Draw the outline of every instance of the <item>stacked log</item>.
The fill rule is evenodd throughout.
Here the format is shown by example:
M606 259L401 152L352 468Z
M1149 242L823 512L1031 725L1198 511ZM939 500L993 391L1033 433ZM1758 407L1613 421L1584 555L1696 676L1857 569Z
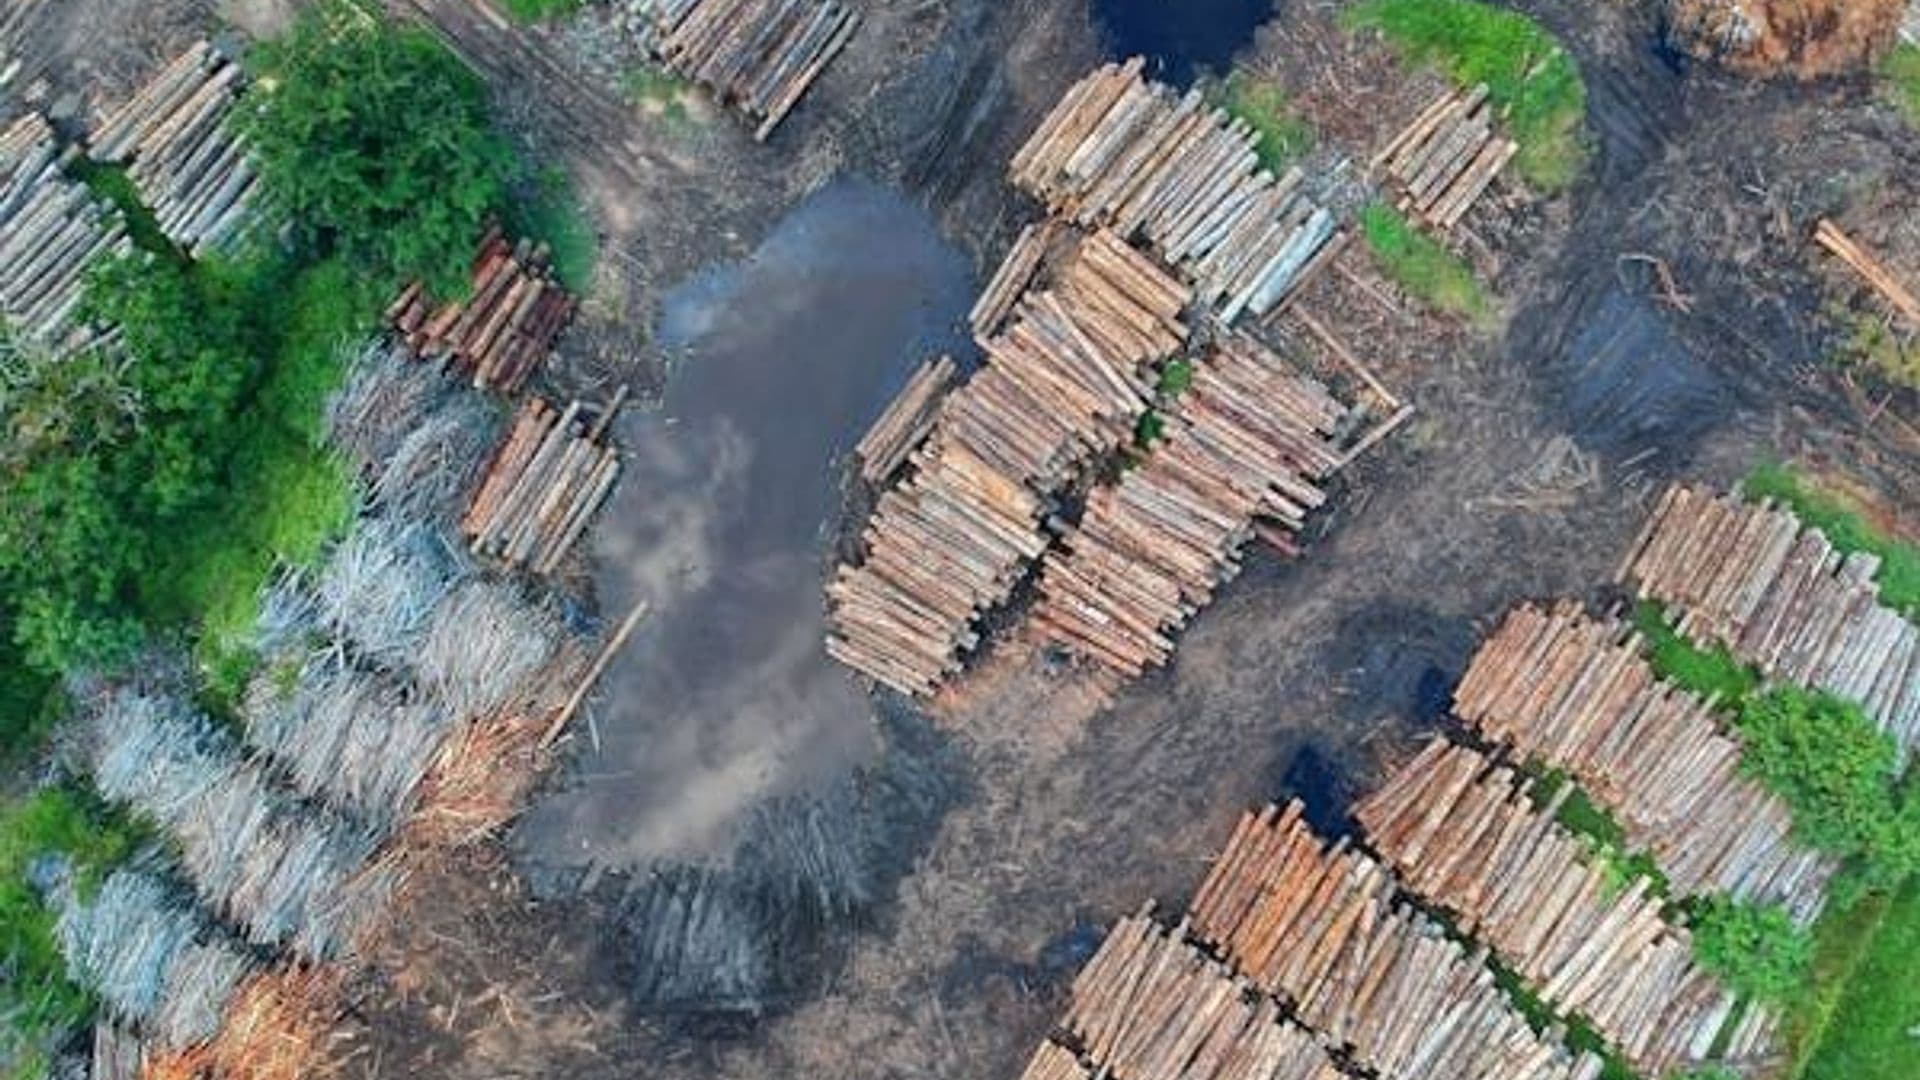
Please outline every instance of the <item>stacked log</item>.
M1817 224L1814 239L1824 248L1849 267L1891 307L1914 327L1920 330L1920 299L1871 252L1847 235L1831 220L1823 218Z
M545 245L508 241L497 228L486 235L472 267L472 288L468 299L435 307L421 282L410 284L387 310L386 318L416 355L460 370L478 388L513 394L549 355L575 309L575 300L554 280Z
M1022 297L1006 329L982 343L988 359L967 383L945 398L929 440L911 456L909 478L882 497L865 533L866 560L842 566L830 586L829 653L876 680L908 694L927 694L956 669L979 640L973 624L983 612L1003 602L1048 544L1042 524L1046 497L1060 489L1088 461L1129 441L1152 393L1147 368L1171 355L1185 341L1186 290L1117 238L1103 232L1086 238L1047 283Z
M0 319L11 332L46 345L66 345L81 296L85 270L104 255L126 253L132 248L119 215L94 199L85 186L67 177L62 168L63 156L50 126L38 114L29 114L0 133Z
M551 574L585 531L597 509L608 499L620 471L618 451L604 436L621 400L618 396L613 404L594 413L576 399L562 411L540 398L530 399L522 408L489 465L460 525L475 554L495 557L511 566Z
M631 0L627 5L629 22L656 56L674 72L709 89L721 101L734 106L755 123L755 139L765 141L852 37L859 24L859 12L835 0Z
M1253 993L1249 982L1143 914L1121 920L1075 980L1062 1028L1081 1045L1097 1075L1125 1078L1179 1078L1189 1080L1338 1080L1343 1074L1311 1033L1282 1018L1274 999ZM1058 1070L1065 1066L1053 1054L1048 1067Z
M1830 692L1861 705L1868 717L1898 744L1903 762L1920 742L1920 627L1879 601L1874 579L1881 561L1872 552L1841 553L1819 529L1803 525L1792 513L1769 502L1753 503L1678 486L1667 490L1623 564L1617 578L1672 609L1684 634L1723 646L1770 677Z
M1140 236L1164 262L1181 270L1228 325L1244 312L1264 315L1299 287L1336 231L1334 217L1306 196L1299 169L1277 178L1258 165L1257 135L1244 123L1206 105L1198 87L1181 96L1167 86L1141 78L1142 60L1104 66L1074 86L1015 155L1010 171L1015 183L1058 212L1084 225L1106 225L1127 237Z
M1385 868L1341 841L1326 848L1304 823L1298 802L1244 817L1191 905L1192 930L1263 990L1292 1002L1299 1020L1350 1052L1353 1062L1385 1080L1508 1080L1512 1078L1595 1080L1603 1064L1592 1054L1571 1055L1556 1036L1536 1034L1496 985L1483 949L1470 953L1423 913L1397 900Z
M1165 416L1163 436L1140 466L1090 496L1081 520L1045 562L1033 625L1041 638L1088 656L1128 678L1168 660L1173 648L1172 636L1238 571L1241 550L1254 533L1256 518L1276 523L1264 534L1290 537L1325 497L1317 485L1341 460L1331 436L1346 410L1324 387L1251 338L1230 333L1193 367L1193 383Z
M1588 856L1582 839L1555 821L1560 804L1576 789L1566 784L1545 807L1536 807L1525 780L1469 748L1437 740L1355 808L1355 814L1376 849L1412 891L1453 914L1461 931L1487 943L1561 1015L1581 1014L1643 1076L1665 1076L1706 1063L1717 1035L1737 1005L1733 993L1695 965L1688 932L1667 922L1644 876L1616 890L1605 864Z
M1057 219L1048 218L1045 222L1027 225L1020 233L1003 261L979 297L970 313L969 322L973 335L977 338L989 337L1000 329L1017 300L1027 291L1062 228Z
M127 102L107 115L92 136L89 153L97 161L126 166L146 205L152 209L164 235L194 255L224 247L243 231L259 181L245 143L227 121L241 87L244 69L202 41L170 63Z
M932 431L940 406L955 380L958 367L949 355L924 362L857 445L855 452L860 461L862 478L870 484L882 484L895 474Z
M1021 1080L1093 1080L1093 1071L1083 1064L1075 1053L1050 1039L1042 1042L1022 1073Z
M1518 151L1517 141L1499 135L1493 121L1485 84L1473 88L1452 91L1433 102L1375 158L1374 167L1383 168L1400 210L1441 231L1451 230Z
M1618 621L1588 619L1576 604L1564 603L1548 611L1527 605L1512 611L1473 657L1456 690L1454 712L1484 737L1522 759L1566 772L1621 824L1632 847L1651 852L1676 892L1690 896L1724 893L1745 901L1781 904L1802 924L1810 923L1823 907L1826 882L1838 868L1834 861L1793 841L1790 807L1740 769L1741 746L1715 723L1712 704L1660 682L1642 656L1639 638Z

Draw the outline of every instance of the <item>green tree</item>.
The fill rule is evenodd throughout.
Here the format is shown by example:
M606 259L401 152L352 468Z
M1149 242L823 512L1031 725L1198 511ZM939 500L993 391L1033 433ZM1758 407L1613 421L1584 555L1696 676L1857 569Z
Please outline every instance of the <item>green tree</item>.
M347 3L334 0L306 13L292 31L257 50L258 83L248 99L255 106L242 116L268 191L284 212L296 239L318 255L341 253L359 265L398 280L419 277L444 295L463 289L465 268L487 218L502 208L516 169L510 148L489 126L484 86L459 60L422 29L398 28Z
M1744 996L1773 1003L1786 1003L1807 984L1813 953L1813 935L1796 925L1783 908L1736 901L1724 895L1714 895L1692 905L1693 952L1701 965L1721 978L1729 988Z

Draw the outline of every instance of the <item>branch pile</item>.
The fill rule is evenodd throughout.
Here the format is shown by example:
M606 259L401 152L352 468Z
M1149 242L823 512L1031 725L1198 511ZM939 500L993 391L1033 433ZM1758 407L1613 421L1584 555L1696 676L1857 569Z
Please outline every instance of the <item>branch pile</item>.
M1898 742L1903 762L1920 743L1920 628L1897 611L1879 603L1875 581L1881 560L1870 552L1841 553L1816 528L1804 526L1789 510L1675 486L1664 494L1616 578L1670 608L1687 636L1722 645L1769 676L1820 689L1861 704L1869 718Z
M1838 868L1834 861L1794 841L1790 807L1740 770L1741 746L1715 722L1712 704L1659 681L1641 654L1639 638L1618 622L1587 619L1576 604L1566 602L1549 611L1525 605L1512 611L1474 655L1456 690L1454 712L1488 740L1511 749L1518 758L1565 771L1620 822L1632 847L1651 852L1676 891L1693 897L1723 892L1743 901L1782 904L1803 924L1812 922L1823 906L1827 881Z
M594 515L610 494L621 470L618 449L604 438L621 400L595 411L576 400L561 410L536 397L525 403L492 459L459 525L475 554L496 557L508 565L542 574L552 573L585 532Z
M1644 876L1617 890L1606 865L1587 855L1584 842L1554 819L1573 787L1565 784L1551 803L1538 809L1522 778L1469 748L1437 740L1354 809L1372 844L1410 889L1457 916L1459 929L1487 943L1562 1015L1584 1015L1642 1076L1667 1076L1708 1062L1716 1036L1737 1005L1733 994L1694 963L1690 935L1665 920L1660 900Z
M1717 60L1742 73L1757 76L1790 75L1806 79L1866 69L1892 45L1900 29L1907 0L1667 0L1668 37L1681 48L1701 58Z
M1257 136L1247 124L1205 104L1198 87L1181 96L1165 85L1141 78L1142 60L1104 66L1073 86L1011 161L1014 183L1079 224L1109 226L1123 237L1141 236L1165 263L1179 268L1227 324L1246 311L1264 315L1302 283L1337 229L1333 215L1307 198L1297 168L1277 179L1258 164Z
M755 139L765 141L852 37L859 24L859 12L836 0L628 0L627 23L672 71L709 89L721 102L733 105L756 124Z
M53 345L64 344L81 297L85 271L102 255L127 253L132 247L119 214L95 199L84 185L69 178L62 169L63 154L48 123L37 114L28 114L0 133L0 314L7 326L27 339Z
M1236 334L1221 338L1207 356L1194 364L1192 384L1165 417L1164 435L1142 463L1114 485L1094 490L1079 523L1045 561L1041 578L1042 599L1032 616L1038 634L1130 677L1169 659L1173 635L1238 571L1241 548L1253 535L1257 517L1279 524L1263 530L1279 539L1302 528L1307 513L1326 499L1316 483L1333 471L1341 458L1330 437L1348 410L1318 383L1251 338Z
M961 664L961 656L978 642L972 623L982 612L1003 602L1048 542L1041 528L1045 497L1061 489L1088 460L1128 443L1153 391L1147 368L1173 354L1185 340L1186 289L1112 235L1102 231L1083 240L1049 281L1025 294L1005 330L982 343L988 359L966 384L946 397L928 441L910 458L911 475L882 497L864 535L867 556L859 565L843 565L830 585L829 654L908 695L928 693Z
M170 63L127 102L105 116L90 139L90 156L100 162L126 166L146 205L153 210L164 235L193 255L221 249L239 236L249 218L258 178L243 140L227 123L244 75L243 69L203 40Z
M386 319L418 357L460 370L478 388L513 394L549 355L575 309L575 300L554 280L545 245L509 241L496 227L484 238L472 269L472 289L467 299L435 307L419 281L409 285L386 311Z
M1374 168L1383 168L1399 209L1442 231L1451 230L1518 151L1518 142L1498 135L1488 103L1488 88L1483 83L1473 88L1450 91L1430 105L1374 159Z
M1193 931L1265 991L1292 1002L1300 1020L1336 1044L1349 1048L1353 1062L1384 1080L1596 1080L1603 1065L1595 1055L1571 1055L1556 1034L1537 1035L1496 985L1483 946L1471 954L1424 914L1398 901L1386 869L1341 841L1329 849L1305 826L1298 802L1244 817L1190 906Z

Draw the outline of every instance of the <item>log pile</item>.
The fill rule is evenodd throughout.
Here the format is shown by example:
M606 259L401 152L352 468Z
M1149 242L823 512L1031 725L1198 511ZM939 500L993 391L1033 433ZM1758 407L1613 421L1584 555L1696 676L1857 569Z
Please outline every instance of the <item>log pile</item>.
M1429 918L1398 901L1384 867L1340 841L1328 848L1306 827L1299 803L1244 817L1193 901L1190 916L1196 937L1213 946L1262 989L1294 1004L1298 1019L1351 1052L1352 1061L1384 1080L1506 1080L1512 1078L1595 1080L1603 1065L1594 1054L1571 1055L1556 1036L1536 1034L1496 985L1483 950L1470 953Z
M576 400L561 411L538 397L524 404L488 466L481 483L461 521L461 529L476 554L496 557L509 565L542 574L552 573L585 531L594 514L609 496L621 469L617 449L604 436L622 400L617 396L612 404L595 412Z
M1555 821L1559 806L1576 789L1564 784L1551 802L1537 807L1524 779L1466 747L1437 740L1354 809L1372 845L1411 890L1456 916L1461 931L1487 943L1561 1015L1581 1014L1643 1076L1667 1076L1707 1062L1717 1034L1736 1006L1735 995L1694 964L1690 935L1667 922L1645 876L1617 891L1603 862L1589 857L1582 839Z
M861 463L861 477L870 484L881 485L894 475L931 432L941 405L956 379L957 366L949 355L924 362L857 445L855 452Z
M755 139L765 141L852 37L859 24L859 12L836 0L629 0L626 21L661 61L677 74L709 89L721 101L734 106L755 123Z
M1374 168L1383 169L1399 209L1442 231L1451 230L1518 151L1518 143L1496 132L1485 84L1447 93L1427 108L1374 159Z
M575 301L554 279L544 245L510 241L496 228L484 238L472 269L472 288L468 299L435 307L421 282L410 284L386 311L386 318L416 355L460 370L478 388L513 394L553 351L555 342L575 310Z
M1020 297L1026 292L1063 228L1057 219L1050 218L1041 223L1027 225L1020 233L1003 261L980 295L969 315L970 328L976 338L989 337L998 331Z
M242 138L226 123L242 84L244 69L202 41L171 62L126 103L106 115L93 134L88 153L97 161L126 166L146 205L152 209L164 235L194 255L224 247L239 236L249 218L259 179Z
M1818 244L1845 264L1879 295L1889 306L1915 328L1920 330L1920 299L1873 254L1846 234L1831 220L1822 218L1817 225L1814 237Z
M1253 993L1249 982L1144 915L1121 919L1076 978L1062 1029L1081 1046L1097 1075L1125 1078L1178 1078L1194 1080L1338 1080L1343 1074L1311 1033L1282 1018L1273 998ZM1048 1067L1064 1068L1055 1055Z
M1044 563L1033 625L1041 638L1083 654L1129 678L1166 661L1173 650L1172 636L1238 571L1241 549L1254 534L1256 518L1274 522L1262 531L1280 540L1302 528L1306 514L1326 498L1316 483L1332 471L1341 458L1330 437L1347 410L1325 388L1252 339L1234 333L1223 338L1193 368L1193 382L1165 418L1164 433L1144 462L1112 485L1093 491L1080 521Z
M1042 524L1046 498L1095 455L1127 443L1152 391L1146 368L1172 354L1185 341L1186 290L1110 233L1086 237L1047 283L1023 296L1006 328L982 343L988 359L969 381L946 398L928 440L911 457L909 478L883 496L865 532L866 560L841 567L828 589L830 612L829 654L904 694L924 694L935 688L979 641L973 624L981 613L1003 602L1047 544Z
M1141 76L1142 60L1104 66L1072 87L1012 160L1014 183L1079 224L1110 226L1123 237L1141 237L1167 265L1177 267L1195 284L1199 296L1229 325L1242 313L1266 314L1300 285L1336 232L1334 216L1306 196L1298 169L1278 179L1258 165L1255 133L1244 123L1206 105L1198 88L1184 95Z
M1094 1072L1082 1063L1076 1054L1059 1043L1050 1039L1042 1042L1022 1073L1021 1080L1092 1080Z
M1903 762L1920 743L1920 627L1879 601L1874 581L1881 560L1869 552L1842 553L1817 529L1803 524L1788 510L1677 486L1666 491L1623 564L1618 579L1672 609L1687 636L1722 645L1769 676L1829 692L1860 704L1869 718L1898 743Z
M1802 923L1811 922L1823 906L1826 882L1838 867L1832 860L1793 841L1791 811L1785 803L1740 770L1741 746L1714 721L1712 704L1660 682L1641 653L1639 638L1618 621L1588 619L1573 602L1546 610L1527 605L1513 610L1473 657L1455 692L1454 712L1485 738L1523 759L1566 772L1621 824L1632 847L1652 853L1676 892L1691 896L1725 893L1745 901L1782 904Z
M132 248L119 214L95 200L84 185L67 177L62 168L63 156L50 125L36 113L21 118L0 134L0 321L25 339L51 345L65 344L81 296L85 270L103 255L125 253Z

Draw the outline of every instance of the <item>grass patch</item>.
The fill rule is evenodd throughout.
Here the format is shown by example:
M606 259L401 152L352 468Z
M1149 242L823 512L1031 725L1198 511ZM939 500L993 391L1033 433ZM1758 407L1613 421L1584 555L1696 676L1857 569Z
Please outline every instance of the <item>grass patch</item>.
M1362 232L1382 270L1403 289L1430 306L1483 326L1492 319L1492 305L1469 264L1414 227L1402 214L1381 202L1364 207L1360 216Z
M1868 312L1856 312L1834 303L1828 313L1842 333L1831 360L1842 366L1864 366L1885 379L1902 386L1920 388L1920 339L1897 332L1887 320Z
M109 203L119 210L128 227L128 234L137 249L182 261L186 257L164 233L154 212L143 203L136 186L124 167L97 162L83 155L73 159L68 168L69 173L89 188L95 196Z
M689 81L663 68L649 64L640 64L627 71L622 79L622 88L628 101L646 111L663 117L674 125L691 119L683 97L693 87Z
M94 1005L91 995L70 981L54 935L55 919L30 881L48 856L64 856L75 876L74 885L84 894L96 887L111 867L126 858L144 838L143 830L89 796L68 787L47 787L0 810L0 965L8 976L0 982L0 1010L8 1019L0 1034L0 1061L10 1061L13 1077L43 1075L52 1051L66 1033L86 1021Z
M516 201L509 224L513 232L539 240L548 246L555 274L563 286L578 296L590 289L599 252L599 239L588 214L575 192L568 174L562 168L548 167L536 175L521 199Z
M1563 770L1550 770L1540 774L1529 795L1536 807L1544 809L1567 787L1572 789L1556 811L1556 823L1582 839L1590 856L1605 872L1607 886L1616 897L1639 878L1648 879L1651 895L1663 897L1671 895L1670 884L1651 853L1633 850L1625 830L1610 813L1598 805Z
M1788 467L1770 464L1757 467L1744 481L1743 494L1749 499L1771 498L1789 508L1801 521L1819 529L1836 548L1845 553L1868 552L1882 559L1875 579L1882 602L1912 618L1920 615L1920 548L1883 535L1842 500L1816 489Z
M1920 979L1913 978L1912 959L1920 950L1920 881L1911 881L1895 896L1871 896L1826 928L1816 954L1817 979L1808 1014L1797 1018L1809 1025L1799 1029L1792 1075L1807 1080L1909 1080L1920 1073L1920 1043L1911 1032L1920 1021Z
M1920 128L1920 45L1902 43L1895 48L1883 62L1879 72L1885 92L1890 100L1902 113L1911 125Z
M1474 0L1366 0L1345 15L1348 26L1376 28L1411 61L1436 65L1460 86L1487 85L1491 103L1503 116L1519 148L1513 163L1517 173L1535 187L1549 194L1569 186L1583 171L1588 157L1584 131L1586 91L1576 63L1543 27L1521 14Z
M1642 1080L1585 1018L1578 1015L1561 1015L1526 984L1522 977L1498 958L1490 954L1487 962L1495 977L1495 982L1537 1034L1562 1028L1564 1044L1575 1053L1588 1052L1600 1057L1604 1065L1599 1080ZM1459 934L1457 928L1448 926L1449 933L1471 949L1472 940Z
M582 0L500 0L501 5L510 16L520 22L534 22L570 14L580 8Z
M1634 607L1633 622L1646 641L1649 661L1657 676L1702 697L1717 696L1724 707L1735 708L1760 687L1761 679L1757 672L1735 659L1728 650L1720 646L1704 649L1690 642L1677 631L1661 606L1656 601L1642 600Z
M1261 165L1277 176L1311 150L1314 140L1312 126L1291 111L1285 91L1276 84L1237 70L1224 79L1210 84L1207 95L1214 105L1247 124L1256 135L1256 151Z

